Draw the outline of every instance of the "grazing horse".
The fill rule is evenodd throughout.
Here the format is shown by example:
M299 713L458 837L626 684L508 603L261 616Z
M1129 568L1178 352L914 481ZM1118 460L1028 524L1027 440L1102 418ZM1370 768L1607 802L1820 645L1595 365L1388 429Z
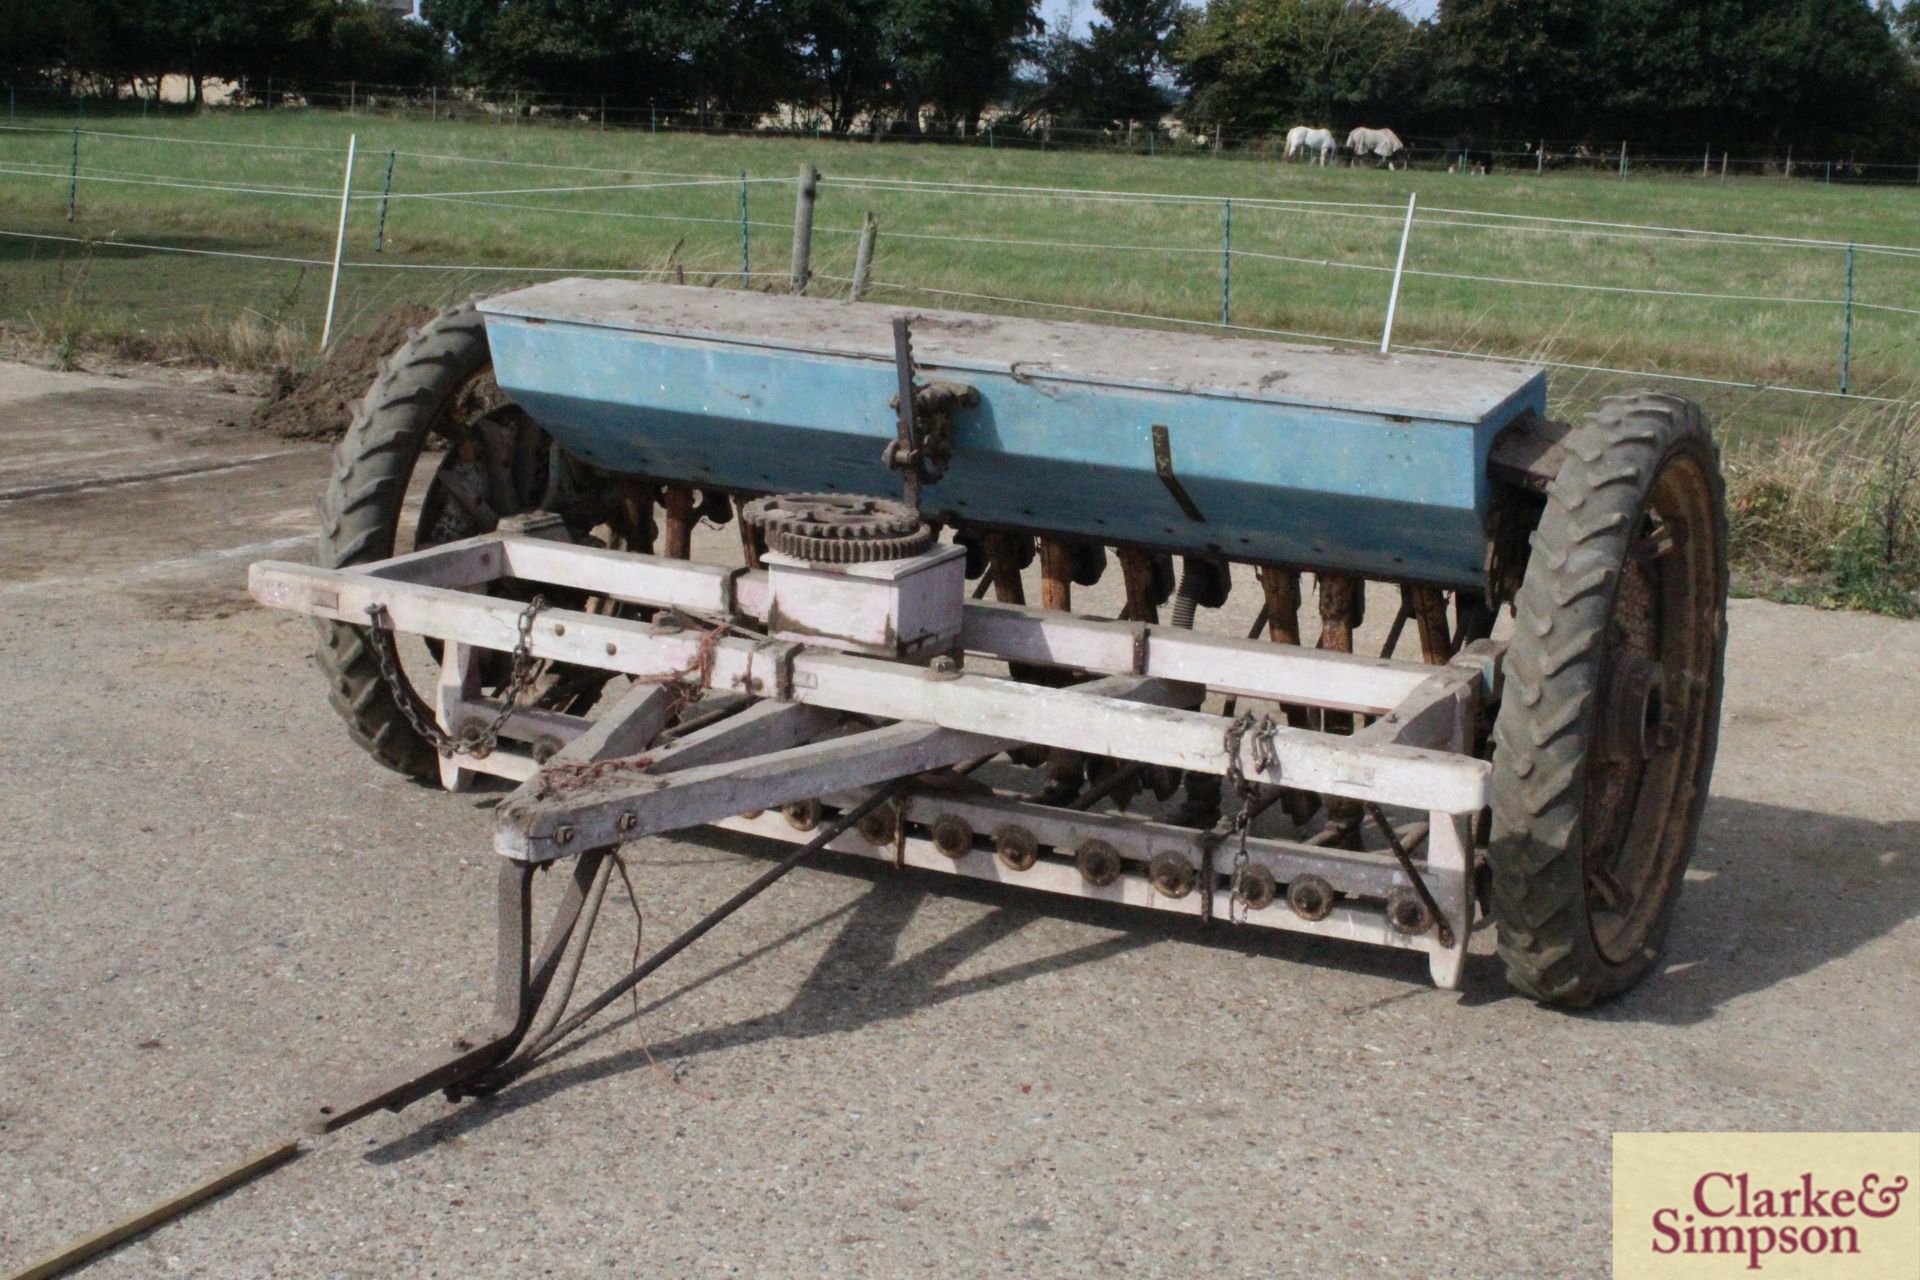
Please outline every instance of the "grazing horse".
M1290 161L1302 150L1307 151L1314 163L1325 167L1336 148L1335 138L1328 129L1297 125L1289 130L1285 158Z
M1390 129L1359 127L1350 132L1346 141L1346 148L1354 154L1356 162L1362 157L1369 155L1379 158L1383 165L1389 169L1397 167L1396 161L1404 165L1406 148L1401 139Z

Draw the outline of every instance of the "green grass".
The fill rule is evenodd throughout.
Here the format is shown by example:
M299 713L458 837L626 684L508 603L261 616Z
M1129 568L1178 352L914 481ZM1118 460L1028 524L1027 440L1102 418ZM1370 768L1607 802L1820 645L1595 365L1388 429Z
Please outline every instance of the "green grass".
M1376 343L1409 192L1421 202L1408 265L1414 271L1559 283L1577 289L1412 276L1404 284L1395 343L1743 383L1735 388L1558 369L1552 376L1556 409L1578 413L1601 394L1633 385L1669 386L1703 400L1734 454L1747 456L1772 485L1827 486L1820 521L1802 520L1802 543L1817 524L1853 550L1818 565L1821 542L1751 579L1763 589L1811 592L1850 577L1870 539L1843 534L1872 502L1863 479L1886 422L1906 431L1904 410L1759 388L1838 389L1846 254L1843 248L1641 233L1622 237L1443 213L1448 209L1913 246L1914 256L1861 252L1855 262L1856 300L1920 311L1920 189L1593 172L1456 176L1432 171L1318 170L1242 155L1158 156L608 132L593 127L435 122L328 113L214 113L83 127L145 133L141 139L83 136L77 221L65 220L72 119L20 120L52 132L0 132L0 229L325 261L331 252L347 134L358 133L357 194L379 193L391 150L395 195L516 190L461 200L393 199L377 255L378 201L354 204L338 328L351 332L400 302L438 302L548 276L530 269L685 270L690 280L736 283L741 268L740 188L732 178L789 179L806 160L824 173L813 243L817 293L844 292L863 213L881 222L873 297L973 310L1071 314L1040 303L1212 325L1220 320L1223 201L1232 197L1232 317L1235 325ZM0 326L69 364L87 350L254 367L312 360L325 300L327 267L0 237ZM1920 316L1861 308L1852 342L1852 390L1904 398L1920 383ZM788 265L794 190L789 181L749 186L751 262L756 287L778 287ZM874 189L855 178L1121 191L1189 198L1159 202L1117 202L1083 195ZM1644 296L1594 286L1750 295L1747 300ZM304 189L299 197L188 189L213 184ZM646 189L525 192L526 188L682 183ZM1379 207L1272 206L1281 199ZM264 144L270 149L153 140ZM1751 300L1803 297L1820 306ZM98 179L142 176L154 186Z
M871 209L882 223L876 275L883 283L1210 321L1219 319L1222 198L1233 197L1233 320L1240 325L1359 339L1378 337L1403 202L1415 190L1426 206L1884 243L1905 238L1920 192L1757 179L1504 174L1479 179L1425 171L1316 170L1248 160L679 136L584 129L234 112L124 126L165 137L327 148L326 152L267 151L82 136L79 220L65 222L68 135L0 133L0 168L43 168L49 176L0 175L0 228L325 259L330 251L346 134L361 134L356 191L378 192L390 149L614 169L604 175L399 157L393 181L397 194L668 181L642 171L789 178L803 159L823 170L814 267L827 277L849 274L860 215ZM1449 226L1435 213L1418 222L1408 265L1415 270L1575 284L1824 299L1827 306L1655 297L1417 277L1407 280L1396 336L1401 343L1831 390L1839 384L1844 250L1668 237L1614 240L1559 230ZM724 185L473 197L539 209L399 200L390 205L384 254L373 254L377 203L355 204L349 257L386 263L644 269L672 260L693 272L736 272L740 263L739 189ZM13 241L0 247L0 319L15 324L71 310L101 329L161 332L251 309L273 323L316 329L325 270ZM1905 392L1919 373L1920 316L1858 311L1852 358L1855 390ZM346 281L349 326L395 298L441 298L487 284L496 273L352 269ZM880 192L835 181L859 176L1118 190L1209 198L1200 203L1123 204L1075 197ZM754 270L778 273L788 263L791 187L750 188ZM1861 253L1855 270L1858 301L1920 308L1920 259ZM307 188L312 198L269 197L85 180L88 174L154 175L165 181ZM1282 209L1247 202L1264 198L1371 203L1383 209ZM1257 254L1376 267L1375 271L1259 258ZM1051 242L1038 245L955 243L944 237Z

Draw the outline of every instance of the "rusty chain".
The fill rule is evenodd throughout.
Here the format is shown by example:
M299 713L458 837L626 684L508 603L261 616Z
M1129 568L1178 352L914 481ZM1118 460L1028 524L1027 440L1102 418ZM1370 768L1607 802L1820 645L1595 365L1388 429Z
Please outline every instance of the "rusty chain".
M1235 718L1225 732L1223 745L1228 757L1225 782L1238 801L1232 821L1232 829L1237 843L1230 885L1230 901L1245 912L1244 879L1250 859L1248 844L1255 787L1246 778L1240 762L1241 752L1248 735L1252 735L1253 763L1260 774L1270 774L1277 762L1275 739L1277 725L1271 715L1263 715L1257 720L1250 711Z
M610 775L646 772L654 762L654 755L646 754L587 761L575 760L557 760L545 763L536 777L536 797L543 800L585 788ZM657 685L670 691L675 699L667 713L668 718L678 715L696 700L711 683L715 653L721 639L734 631L730 624L720 622L702 634L691 660L680 669L652 676L635 676L632 685Z
M399 667L391 620L385 605L376 602L366 607L370 624L365 633L382 678L406 721L444 757L463 755L478 759L488 756L498 745L500 733L537 675L538 663L531 653L533 621L546 606L545 596L535 595L518 617L516 645L511 652L510 677L498 694L502 706L489 722L465 726L457 737L444 731Z

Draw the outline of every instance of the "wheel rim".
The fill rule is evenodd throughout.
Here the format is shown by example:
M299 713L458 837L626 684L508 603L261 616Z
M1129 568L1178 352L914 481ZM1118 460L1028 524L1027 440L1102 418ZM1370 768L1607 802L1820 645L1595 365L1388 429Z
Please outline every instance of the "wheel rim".
M1589 918L1596 946L1611 964L1625 964L1648 945L1669 903L1689 850L1717 676L1719 549L1710 464L1688 452L1671 456L1656 475L1619 573L1605 659L1596 693L1595 726L1585 774L1583 861Z
M410 500L396 512L392 543L396 555L491 532L502 518L536 509L547 492L548 441L543 430L499 392L489 366L478 371L448 399L427 433L446 447L436 462L424 449L409 473L408 491L418 493L418 509L409 517ZM580 711L593 704L608 677L606 672L543 662L534 676L530 704L549 710ZM443 649L436 640L411 640L399 645L396 667L416 698L430 702ZM479 660L482 691L497 691L509 677L510 661L506 654L486 653ZM614 606L601 598L547 591L548 604L594 612L615 612ZM497 584L487 593L526 604L535 593L529 588L503 589ZM608 530L610 541L626 536L618 530Z

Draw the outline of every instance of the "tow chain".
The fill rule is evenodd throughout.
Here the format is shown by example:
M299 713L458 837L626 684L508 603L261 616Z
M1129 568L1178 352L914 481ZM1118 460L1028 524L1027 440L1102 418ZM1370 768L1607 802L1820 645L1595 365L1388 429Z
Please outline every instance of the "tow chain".
M1228 757L1225 782L1238 801L1231 827L1237 843L1230 885L1230 904L1237 904L1245 913L1244 878L1250 859L1248 843L1255 786L1247 781L1240 763L1242 747L1249 733L1253 734L1253 757L1256 770L1264 775L1271 773L1277 763L1275 740L1277 725L1271 715L1262 715L1257 722L1251 711L1234 718L1225 732L1223 745Z
M547 607L544 596L535 595L518 617L516 645L512 651L509 679L498 694L502 707L489 722L469 724L455 737L441 728L435 716L400 670L394 642L394 633L386 605L375 603L366 608L370 622L366 636L383 680L406 721L444 757L463 755L478 759L490 755L498 745L500 732L518 708L518 702L536 678L538 662L531 653L533 624L538 614Z

